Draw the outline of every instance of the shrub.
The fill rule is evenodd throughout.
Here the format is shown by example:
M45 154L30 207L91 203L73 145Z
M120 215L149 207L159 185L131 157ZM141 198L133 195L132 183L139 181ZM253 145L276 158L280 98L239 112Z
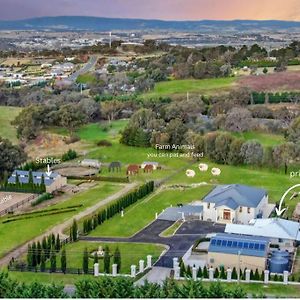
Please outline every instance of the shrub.
M97 142L97 146L102 147L111 147L112 145L113 144L109 141L105 140L99 140L101 141Z
M40 195L36 200L31 203L31 206L36 206L41 203L51 199L53 199L53 195L49 193L45 193L41 195Z

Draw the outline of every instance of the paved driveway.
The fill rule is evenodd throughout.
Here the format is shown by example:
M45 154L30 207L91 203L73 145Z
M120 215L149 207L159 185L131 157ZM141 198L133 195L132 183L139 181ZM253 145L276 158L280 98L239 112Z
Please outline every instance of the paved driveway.
M92 241L96 241L122 242L162 244L168 246L169 250L163 255L155 265L155 266L172 268L173 264L173 257L182 257L199 238L206 236L206 234L211 233L224 232L224 225L214 225L213 223L200 221L192 221L183 224L182 234L177 232L175 236L165 238L158 235L174 223L173 221L160 220L156 220L131 238L124 238L90 237L91 236L80 237L81 240Z
M212 233L224 233L225 229L225 225L221 224L217 224L210 222L208 222L197 220L193 221L189 221L182 224L180 228L176 231L176 235L184 235L182 234L189 235L204 235Z

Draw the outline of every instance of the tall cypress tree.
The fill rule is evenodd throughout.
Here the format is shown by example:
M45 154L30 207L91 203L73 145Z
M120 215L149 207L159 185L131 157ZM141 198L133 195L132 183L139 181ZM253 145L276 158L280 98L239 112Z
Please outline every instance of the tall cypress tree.
M52 248L50 252L50 268L51 272L56 272L56 257L55 250Z
M61 248L61 244L59 235L58 233L56 237L55 248L57 252L59 252Z
M41 255L41 261L40 268L41 272L45 272L46 266L46 257L45 252L46 251L42 250Z
M83 254L83 272L86 274L88 274L89 262L89 257L87 248L85 248Z
M39 265L41 261L41 255L42 249L40 241L38 241L37 244L36 255L36 259L37 265Z
M104 256L103 261L104 259L104 272L108 274L109 272L110 274L110 257L109 248L107 245L104 250Z
M36 244L34 241L31 248L32 254L32 265L34 268L37 264L37 251Z
M67 262L66 257L66 252L65 248L63 248L61 254L61 269L64 274L66 273Z
M114 255L114 259L113 257L114 264L117 264L117 269L119 274L120 273L121 267L121 254L119 249L118 246L115 250Z
M33 257L31 244L28 245L27 256L27 263L28 267L32 267L33 265Z

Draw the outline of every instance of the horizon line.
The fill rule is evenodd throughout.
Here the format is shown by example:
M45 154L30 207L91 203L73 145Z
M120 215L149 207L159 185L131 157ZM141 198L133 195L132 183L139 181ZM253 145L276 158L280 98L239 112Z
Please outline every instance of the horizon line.
M109 19L130 20L139 20L152 21L173 22L191 22L212 21L228 22L233 21L262 21L260 22L267 21L293 22L298 23L299 24L300 20L276 19L238 19L240 18L232 19L169 19L149 18L127 17L107 17L103 16L83 15L46 15L44 16L40 16L24 18L12 19L0 19L1 22L27 21L30 20L36 19L51 18L75 17L88 18L96 18Z

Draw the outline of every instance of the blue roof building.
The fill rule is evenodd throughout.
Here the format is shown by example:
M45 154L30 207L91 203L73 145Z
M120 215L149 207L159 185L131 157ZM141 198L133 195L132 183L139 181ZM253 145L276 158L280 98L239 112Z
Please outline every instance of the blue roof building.
M51 193L56 190L67 184L67 179L59 174L53 171L49 177L46 173L47 172L32 172L33 183L39 185L42 183L42 177L44 177L44 182L46 187L46 191ZM19 170L15 170L9 178L7 183L15 184L17 176L20 183L25 184L29 183L29 178L30 172L28 171Z
M254 270L265 270L269 251L269 245L270 241L266 238L255 236L246 236L224 233L226 234L218 234L211 239L208 249L208 262L209 266L214 267L219 267L223 266L226 268L241 268L243 271L245 268Z

